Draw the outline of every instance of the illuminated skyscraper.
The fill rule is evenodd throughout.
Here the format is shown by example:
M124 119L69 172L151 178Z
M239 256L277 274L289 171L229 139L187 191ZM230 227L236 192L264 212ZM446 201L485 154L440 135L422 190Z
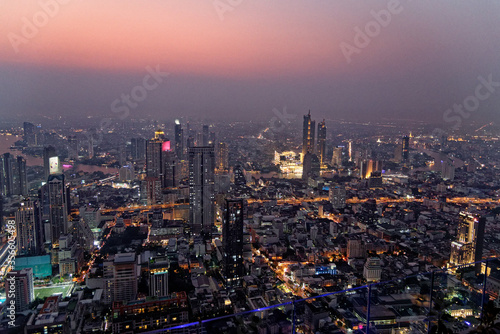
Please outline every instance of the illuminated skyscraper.
M404 136L403 138L402 145L402 158L403 162L405 165L409 163L409 138L408 136Z
M214 224L215 206L214 199L214 177L215 159L214 146L207 147L190 147L188 152L189 158L189 197L190 217L189 222L191 226L191 233L195 235L201 235L202 233L206 236L210 234Z
M225 202L223 216L223 234L222 238L223 250L223 264L222 273L227 285L230 286L238 285L241 279L244 275L243 252L243 237L244 203L242 199L226 199Z
M45 181L47 180L50 174L50 158L55 157L57 156L55 148L52 146L46 146L48 147L44 147L43 154L44 171Z
M317 148L318 157L320 161L320 164L323 165L326 163L325 157L326 151L326 137L327 131L326 127L325 120L324 120L318 124Z
M155 137L147 141L146 152L146 171L147 177L153 177L157 178L161 180L162 179L163 159L162 152L165 139L163 131L155 131Z
M37 203L30 200L21 202L21 205L16 212L15 215L16 226L18 255L36 255L40 253L43 248L42 232L40 226L40 222L38 218L38 210Z
M219 172L228 171L229 167L228 158L228 147L226 143L222 142L218 142L216 146L216 170Z
M459 221L457 233L457 240L452 242L451 247L450 266L456 266L479 261L482 259L485 224L486 219L479 215L466 212L461 212L459 215ZM479 265L476 265L476 269L478 269Z
M333 152L331 164L334 166L338 167L342 166L342 160L343 148L341 147L337 147L333 149Z
M303 156L304 158L307 152L313 153L314 152L315 142L315 121L312 121L310 111L309 111L308 115L304 115L303 128L303 146L302 150Z
M0 164L3 166L0 166L0 192L6 196L18 195L22 195L26 196L28 191L27 186L26 163L25 159L20 156L15 157L9 153L5 153L0 159Z

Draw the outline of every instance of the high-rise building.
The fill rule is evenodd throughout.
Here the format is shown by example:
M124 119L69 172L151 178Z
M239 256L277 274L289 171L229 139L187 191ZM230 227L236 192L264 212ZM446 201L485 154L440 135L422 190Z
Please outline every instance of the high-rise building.
M137 281L137 262L135 253L117 253L113 258L108 261L104 262L103 268L104 270L103 277L105 281L103 300L108 304L114 302L128 302L136 299L138 286Z
M31 146L36 145L36 128L34 124L28 122L24 122L23 124L23 128L24 132L23 139L26 145Z
M68 136L68 155L69 159L77 160L78 159L79 151L79 145L78 138L75 136Z
M343 148L341 147L337 147L333 149L333 152L331 164L334 166L338 167L342 166L342 160Z
M222 231L223 229L222 242L224 255L223 256L223 264L222 273L227 285L231 286L238 285L241 279L244 275L243 252L243 231L244 209L244 204L243 199L226 199L225 201L223 213L223 222Z
M202 141L201 145L198 143L199 146L209 146L209 125L203 125L202 136Z
M15 157L9 153L4 153L0 160L1 165L0 170L0 193L4 194L5 196L20 195L26 196L28 191L27 183L26 166L26 162L24 158L20 156Z
M162 186L165 187L175 187L176 185L177 175L178 171L177 170L177 166L178 158L175 152L171 150L167 150L162 152L163 156L163 166L162 177L163 175Z
M408 164L409 162L409 144L410 144L409 140L409 136L404 136L402 142L402 160L404 164Z
M229 168L228 155L228 147L226 143L224 142L218 142L216 146L216 169L218 172L222 172L226 171L227 172Z
M7 305L10 305L14 302L16 312L22 312L28 310L30 304L34 301L35 297L34 293L33 268L25 268L21 270L13 270L8 273L5 280L6 284L7 298ZM9 293L10 290L13 293Z
M155 137L147 141L146 158L146 171L147 177L153 177L157 178L161 180L163 177L162 173L163 167L163 156L162 152L165 139L162 131L155 132Z
M457 240L451 243L450 266L457 266L479 261L482 259L483 246L484 240L484 234L486 219L480 215L467 212L461 212L459 215L459 221L457 233ZM480 263L478 267L476 264L476 269L479 269Z
M401 144L397 144L394 151L394 162L399 163L401 163L403 158L402 152L403 150L403 145Z
M146 159L146 143L147 141L143 138L132 138L131 141L131 156L133 160L139 160L141 161Z
M65 183L65 179L63 174L53 174L48 176L48 182L43 187L42 194L48 198L49 207L48 218L50 226L50 241L53 248L59 247L59 239L61 235L68 233L68 218L69 208L68 197L69 191ZM43 199L41 201L43 204Z
M324 120L318 124L317 146L317 151L320 162L322 166L326 163L325 157L326 153L326 139L327 131L326 127L325 120Z
M39 255L43 249L43 245L42 232L38 212L37 202L28 200L23 202L22 202L15 214L18 255L22 256L25 255Z
M169 263L168 259L158 258L152 258L149 263L149 269L150 277L149 282L150 296L161 297L165 297L169 295L168 282L169 267Z
M302 179L307 181L309 177L313 177L311 178L318 177L320 174L320 162L316 154L310 153L312 152L307 152L304 157L303 162L303 172Z
M176 119L175 122L175 134L174 132L175 140L175 152L177 155L178 159L183 160L184 158L184 138L182 126L180 123L180 121Z
M56 151L54 147L52 146L46 146L48 147L44 147L43 154L44 172L45 176L45 180L47 180L50 174L50 158L55 157L57 157Z
M214 199L214 175L215 159L214 146L207 147L190 147L189 150L189 209L190 217L189 222L191 226L191 233L195 235L206 234L210 234L214 223L215 208Z
M344 186L338 185L334 185L336 186L331 186L329 190L329 198L332 205L335 209L340 209L345 207L346 205L346 190Z
M303 126L303 146L302 150L303 156L304 158L307 152L313 153L314 151L315 139L315 121L311 120L311 115L310 110L308 114L309 115L304 115Z
M363 242L359 236L353 236L347 240L347 257L348 259L359 258L365 258L366 256L366 251L365 246Z

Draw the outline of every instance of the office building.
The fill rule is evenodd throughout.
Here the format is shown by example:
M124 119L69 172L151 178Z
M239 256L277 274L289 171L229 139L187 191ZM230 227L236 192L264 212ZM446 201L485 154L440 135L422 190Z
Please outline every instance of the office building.
M108 304L115 302L128 302L136 299L138 286L137 279L137 262L135 253L118 253L107 261L105 261L103 266L105 283L103 297L105 303Z
M48 232L49 232L48 238L53 248L57 248L59 245L59 239L62 234L67 234L69 226L68 218L69 208L69 190L65 183L65 179L63 174L53 174L48 176L48 182L41 188L41 199L40 201L41 205L48 204L42 208L42 212L45 213L50 227ZM45 217L42 216L42 222Z
M215 206L214 199L214 178L215 156L213 145L208 147L190 147L188 152L189 160L189 221L191 228L191 233L195 235L206 234L210 234L214 223Z
M131 141L131 156L133 160L137 160L142 161L146 159L147 141L143 138L132 138Z
M34 124L28 122L24 122L23 125L23 139L26 145L29 146L33 146L37 144L36 127Z
M39 210L35 201L28 200L22 202L15 214L17 241L18 256L35 255L40 255L43 249L43 244L42 231L39 218Z
M363 276L368 283L372 282L376 282L380 281L381 277L381 271L382 273L380 258L376 257L369 257L365 263L363 272Z
M50 174L50 158L57 157L56 151L54 147L52 146L46 146L48 147L44 147L43 154L44 171L45 177L44 179L47 180Z
M336 167L340 167L342 166L342 162L343 148L341 147L337 147L333 149L333 153L332 157L331 164Z
M216 146L216 171L220 173L227 172L229 168L228 156L228 152L229 153L227 144L224 142L218 142Z
M224 255L223 256L223 264L222 273L227 285L230 286L238 285L241 279L244 275L243 252L243 231L244 209L244 204L243 199L226 199L225 201L223 213L223 228L222 242Z
M302 153L303 158L305 157L306 153L314 153L315 143L315 121L311 120L311 115L310 110L308 114L309 115L304 115L303 126L303 144Z
M7 302L9 306L14 300L16 313L25 311L29 309L29 305L34 301L35 297L34 293L34 289L33 272L32 268L25 268L21 270L13 270L8 273L5 280L6 286ZM12 299L8 296L11 296L14 295ZM8 293L12 291L14 293Z
M163 156L162 152L167 148L163 145L166 141L164 135L162 131L159 130L155 132L155 137L147 141L146 156L146 173L147 177L152 177L157 178L161 180L163 177L162 173L163 167Z
M409 162L409 146L410 144L409 139L410 141L409 136L404 136L402 142L402 160L405 165L407 165Z
M175 148L175 152L177 155L178 159L183 160L184 158L184 135L182 127L179 120L176 119L175 122L174 134Z
M321 166L322 166L327 163L326 162L326 156L325 158L326 152L326 139L327 131L326 127L325 120L324 120L318 124L317 146L317 154L320 161Z
M457 266L482 260L485 225L486 221L485 217L468 212L461 212L459 215L459 221L457 233L457 240L451 243L451 250L449 266Z
M320 162L317 155L313 153L309 152L307 152L304 157L303 162L303 170L302 179L307 181L309 177L314 178L319 176L320 174L321 167L320 166Z
M161 297L165 297L169 295L168 284L169 266L169 262L167 258L154 258L150 259L149 266L149 271L150 275L149 284L150 296Z

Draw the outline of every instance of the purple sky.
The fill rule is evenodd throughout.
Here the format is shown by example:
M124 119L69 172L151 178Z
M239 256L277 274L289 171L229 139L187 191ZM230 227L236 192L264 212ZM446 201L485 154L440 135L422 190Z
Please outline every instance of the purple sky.
M403 1L395 7L392 1L262 0L244 0L229 11L218 13L212 0L147 0L72 0L58 6L32 36L23 35L23 26L37 18L43 21L43 10L38 1L4 0L0 5L0 118L17 113L23 115L112 115L111 104L123 94L130 94L134 87L143 85L147 66L171 73L130 110L130 117L149 115L163 119L181 116L198 116L210 118L267 119L274 117L273 108L281 109L286 106L289 113L300 115L311 109L316 119L325 118L369 119L390 118L442 121L445 110L475 94L479 76L492 75L493 81L500 81L500 3L496 1ZM348 62L341 49L342 42L354 46L355 28L365 29L374 19L371 10L378 12L392 6L396 9L388 24L373 34L367 46L359 47ZM465 120L499 120L500 86ZM40 0L45 3L57 0Z

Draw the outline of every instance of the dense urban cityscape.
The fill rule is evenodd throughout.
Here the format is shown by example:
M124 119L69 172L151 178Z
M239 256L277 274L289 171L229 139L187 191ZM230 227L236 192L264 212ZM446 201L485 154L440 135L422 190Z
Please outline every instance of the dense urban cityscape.
M54 120L61 125L51 128L32 123L3 125L0 136L3 150L0 160L0 176L2 231L2 332L9 333L138 333L158 330L179 333L217 332L232 333L364 333L368 325L371 333L425 333L443 323L455 333L466 333L478 326L486 304L498 301L500 286L500 262L496 258L500 248L499 128L491 124L456 132L433 131L432 125L415 122L360 123L336 120L314 121L314 110L291 121L217 123L179 119L164 122L143 120L115 122L105 128L77 128L69 122Z
M500 1L325 0L0 0L0 334L500 334Z

